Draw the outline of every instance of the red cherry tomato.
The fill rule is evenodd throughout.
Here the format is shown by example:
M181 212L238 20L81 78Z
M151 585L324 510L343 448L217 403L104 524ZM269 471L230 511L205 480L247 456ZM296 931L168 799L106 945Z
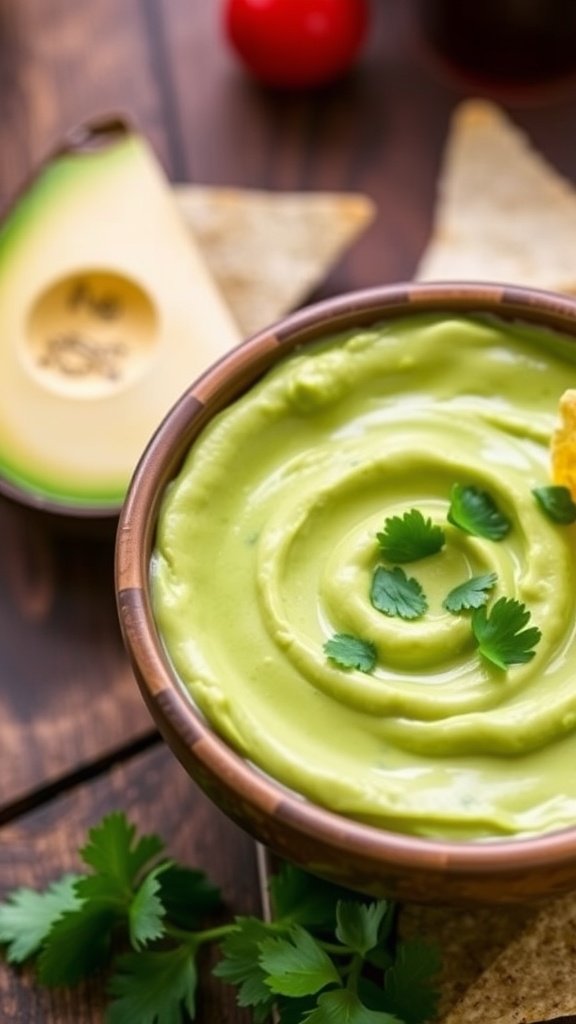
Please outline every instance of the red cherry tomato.
M232 46L255 78L266 84L278 87L301 88L326 84L344 73L353 63L363 42L368 24L368 0L225 0L224 13L225 28Z

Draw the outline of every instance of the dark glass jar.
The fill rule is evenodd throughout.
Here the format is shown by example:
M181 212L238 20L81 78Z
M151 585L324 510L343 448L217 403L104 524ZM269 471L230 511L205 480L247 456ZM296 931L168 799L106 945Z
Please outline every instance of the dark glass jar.
M493 82L530 84L561 78L576 71L576 0L432 0L417 0L424 34L438 52L451 63L475 77Z

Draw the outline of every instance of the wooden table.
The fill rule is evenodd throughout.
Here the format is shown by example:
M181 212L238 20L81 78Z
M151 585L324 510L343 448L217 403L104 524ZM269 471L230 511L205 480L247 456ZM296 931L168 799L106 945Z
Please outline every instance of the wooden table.
M5 207L30 171L68 127L92 115L112 111L128 112L151 140L172 180L278 189L362 190L375 198L379 214L373 226L328 277L319 295L410 277L429 231L438 167L450 112L459 99L482 91L444 69L419 39L416 15L409 0L374 0L373 28L356 74L330 89L300 95L278 94L256 87L243 74L221 38L218 0L21 0L3 5L0 14L0 199ZM41 885L77 864L75 852L89 826L110 810L123 807L144 830L161 832L175 857L205 867L222 887L229 913L258 911L259 899L254 844L199 793L156 733L134 681L123 650L116 617L113 576L113 533L92 536L3 501L0 505L0 896L19 884ZM58 995L37 991L30 975L0 968L0 1022L90 1024L103 1020L103 996L97 983ZM531 92L508 103L508 108L560 170L576 181L576 87L546 93ZM246 1023L250 1016L236 1008L233 994L211 978L205 969L198 1019L205 1024Z

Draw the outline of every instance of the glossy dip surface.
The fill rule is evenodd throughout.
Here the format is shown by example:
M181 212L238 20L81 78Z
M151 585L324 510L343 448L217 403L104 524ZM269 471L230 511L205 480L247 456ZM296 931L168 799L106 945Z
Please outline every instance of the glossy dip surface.
M154 613L171 662L191 697L226 741L269 775L320 805L375 825L426 836L470 839L539 833L576 823L576 663L575 626L576 526L558 526L543 513L531 490L550 483L549 439L556 422L559 396L576 380L576 344L542 329L482 317L421 314L334 336L288 357L205 428L163 499L151 569ZM370 603L371 579L382 558L376 538L386 519L416 508L445 530L446 544L438 554L403 567L425 588L430 609L413 622L383 614ZM441 605L448 591L473 575L497 572L489 606L503 596L523 602L542 635L531 662L499 670L479 654L467 614L453 615ZM512 524L506 538L497 542L469 535L446 521L454 483L488 491ZM336 632L368 638L377 647L378 661L372 673L342 668L326 657L323 644Z

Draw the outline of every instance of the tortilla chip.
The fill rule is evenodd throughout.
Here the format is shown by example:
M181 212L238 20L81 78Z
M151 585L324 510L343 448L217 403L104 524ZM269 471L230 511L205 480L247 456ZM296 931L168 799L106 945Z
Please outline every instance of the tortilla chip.
M445 1017L513 939L517 937L528 923L536 918L538 911L534 906L515 905L511 906L463 908L417 905L405 905L400 908L398 927L398 937L402 940L418 938L438 948L441 959L441 970L436 984L439 993L438 1020L443 1021Z
M560 422L558 428L553 432L551 443L552 478L555 485L565 486L570 490L573 500L576 500L576 390L570 388L562 394L559 403Z
M576 1012L576 893L548 904L528 926L506 948L492 963L452 1010L441 1020L441 1024L525 1024L550 1020Z
M576 263L574 257L576 237L576 191L532 146L525 134L495 105L483 100L471 99L458 106L453 116L440 175L437 205L431 240L419 263L415 277L424 280L478 280L518 284L567 292L576 292Z
M329 270L371 221L375 213L374 203L366 196L354 193L304 192L273 192L257 190L178 185L173 188L179 208L201 248L206 261L244 334L249 335L273 322L302 303L321 282Z

